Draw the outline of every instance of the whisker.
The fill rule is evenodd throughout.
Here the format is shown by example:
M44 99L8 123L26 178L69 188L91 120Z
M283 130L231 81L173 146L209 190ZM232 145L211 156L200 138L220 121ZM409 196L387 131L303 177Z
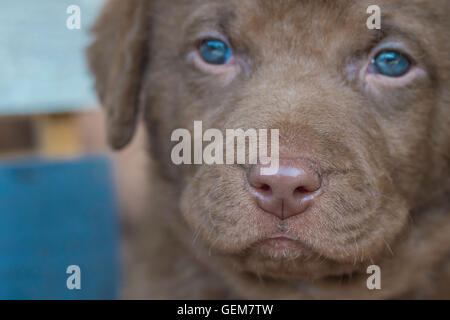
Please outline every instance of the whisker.
M388 244L384 238L383 236L383 241L385 244L385 245L391 254L393 257L394 255L394 253L392 249L389 244Z

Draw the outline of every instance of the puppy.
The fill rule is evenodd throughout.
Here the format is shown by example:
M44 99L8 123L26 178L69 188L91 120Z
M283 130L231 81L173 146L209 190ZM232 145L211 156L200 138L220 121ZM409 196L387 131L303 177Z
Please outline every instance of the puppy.
M152 163L149 167L149 190L145 222L141 222L132 234L134 262L125 281L126 297L141 298L362 299L411 298L450 298L450 109L449 2L444 0L380 0L381 29L369 29L366 24L370 1L246 0L173 0L110 0L93 29L95 40L88 50L89 65L96 78L96 87L106 112L108 139L113 148L120 149L130 142L139 118L145 123ZM202 120L203 129L279 129L279 167L276 174L261 175L262 164L175 165L172 159L172 132L180 127L192 130L194 121ZM375 288L370 286L371 267L377 269L380 282Z

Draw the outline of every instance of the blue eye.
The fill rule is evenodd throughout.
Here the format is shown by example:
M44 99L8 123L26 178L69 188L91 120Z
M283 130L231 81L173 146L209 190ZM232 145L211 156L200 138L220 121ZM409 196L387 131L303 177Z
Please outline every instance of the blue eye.
M392 77L399 77L403 75L408 72L411 66L411 62L407 58L401 54L397 52L391 51L387 51L379 54L372 60L372 64L374 67L377 73L387 76Z
M222 65L228 62L230 58L232 53L230 48L224 42L217 40L206 40L201 43L200 48L200 54L203 60L207 63L217 65Z

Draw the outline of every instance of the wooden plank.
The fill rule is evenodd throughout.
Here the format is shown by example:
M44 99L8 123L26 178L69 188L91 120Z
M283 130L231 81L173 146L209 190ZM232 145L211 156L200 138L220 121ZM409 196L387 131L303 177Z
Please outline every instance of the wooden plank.
M6 117L0 117L0 157L13 157L32 153L37 150L37 141L35 133L35 128L33 120L31 117L19 116L10 116Z
M39 155L46 157L72 157L80 155L82 150L79 129L75 114L56 114L42 115L35 117L35 121L38 143Z

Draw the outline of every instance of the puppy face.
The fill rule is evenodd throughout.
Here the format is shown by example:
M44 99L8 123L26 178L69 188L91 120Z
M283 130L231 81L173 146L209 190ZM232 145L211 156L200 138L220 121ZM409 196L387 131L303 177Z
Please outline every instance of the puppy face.
M449 123L449 100L448 15L450 8L446 1L379 1L382 14L381 30L369 30L366 26L368 2L292 1L135 1L130 7L113 0L97 26L98 41L90 50L91 65L95 73L107 73L106 80L99 80L97 86L108 110L110 137L112 144L119 148L131 138L138 104L143 109L152 151L179 201L179 212L173 213L196 240L194 246L210 253L229 274L280 280L302 280L327 281L336 276L363 273L367 265L378 262L402 241L412 211L442 197L448 189ZM279 129L281 176L274 179L255 176L255 165L173 165L170 156L174 143L170 142L171 133L178 128L192 129L194 120L203 120L203 129ZM102 20L112 21L113 11L122 20L121 32L103 31ZM101 50L112 50L111 67ZM306 198L309 204L300 210L296 205ZM118 50L107 44L114 40L121 45Z

